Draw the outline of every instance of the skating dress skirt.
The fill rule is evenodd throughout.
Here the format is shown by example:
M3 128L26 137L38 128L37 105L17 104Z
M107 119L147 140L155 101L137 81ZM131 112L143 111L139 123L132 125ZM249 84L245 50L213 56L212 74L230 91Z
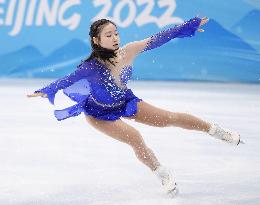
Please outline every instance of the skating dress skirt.
M83 112L87 116L89 115L101 120L109 120L111 121L119 119L121 117L126 117L131 116L137 113L137 102L142 100L134 95L131 89L127 89L127 81L131 78L133 69L132 66L127 66L122 69L120 75L120 81L121 85L119 86L107 67L95 58L93 58L83 63L72 73L53 82L44 88L34 91L34 93L41 92L47 94L50 103L54 104L55 94L62 89L64 94L74 101L76 102L76 104L61 110L55 110L54 114L58 121L77 116Z

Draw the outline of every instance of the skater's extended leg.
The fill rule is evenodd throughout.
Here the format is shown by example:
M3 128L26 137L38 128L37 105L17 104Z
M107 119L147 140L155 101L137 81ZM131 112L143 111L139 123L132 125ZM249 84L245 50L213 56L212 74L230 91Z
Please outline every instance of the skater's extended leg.
M137 122L143 123L148 125L160 127L165 127L174 126L186 129L208 132L210 128L210 123L206 122L199 118L192 115L186 113L174 112L168 111L154 106L144 101L141 101L137 103L138 109L137 113L133 116L127 117L125 117L129 119L133 119Z
M134 152L139 160L146 165L152 170L155 170L160 164L158 160L155 156L151 149L146 145L139 131L134 128L121 120L111 121L98 120L90 116L86 116L87 121L94 127L101 132L115 139L128 144L129 145L133 148Z
M215 138L220 139L234 145L238 145L241 141L240 139L240 135L236 132L223 128L217 124L209 123L199 118L192 115L186 113L174 112L168 111L154 106L147 103L143 101L137 103L138 109L135 115L125 118L133 119L137 122L153 126L161 127L165 127L174 126L186 129L195 130L206 132Z

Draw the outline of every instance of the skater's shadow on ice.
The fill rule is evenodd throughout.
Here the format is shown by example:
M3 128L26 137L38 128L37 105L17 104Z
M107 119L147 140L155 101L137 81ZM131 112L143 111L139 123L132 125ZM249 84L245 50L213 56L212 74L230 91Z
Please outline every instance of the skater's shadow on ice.
M141 201L146 202L148 201L151 202L155 200L162 199L164 198L160 191L156 189L150 189L152 188L147 189L147 186L123 185L116 185L113 187L109 187L105 184L104 187L99 186L95 186L91 185L77 185L64 188L58 193L44 193L46 194L41 193L38 197L34 197L34 199L21 202L15 203L17 205L26 205L30 204L45 205L68 205L75 204L79 205L92 204L90 205L99 204L136 204L136 201L139 205Z

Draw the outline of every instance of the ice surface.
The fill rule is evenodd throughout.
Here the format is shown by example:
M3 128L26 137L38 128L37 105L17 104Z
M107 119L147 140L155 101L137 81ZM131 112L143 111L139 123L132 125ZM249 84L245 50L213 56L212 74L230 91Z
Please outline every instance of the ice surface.
M57 106L51 105L46 98L27 98L26 95L52 81L39 79L25 80L6 79L0 81L1 108L0 119L0 204L7 205L84 205L115 205L119 204L132 205L166 205L170 204L187 205L254 205L260 204L260 140L259 132L260 118L260 85L252 84L185 83L181 82L130 82L129 86L137 96L149 103L164 109L176 112L187 112L208 121L218 123L223 126L239 132L246 144L234 147L212 138L205 133L173 127L162 128L152 127L123 119L141 132L147 145L152 149L162 164L172 169L179 186L180 193L176 199L169 199L163 192L157 179L147 167L137 160L132 149L127 145L113 139L99 132L89 125L85 119L83 113L78 117L59 122L54 118L53 109L62 108L74 103L59 91L55 102Z

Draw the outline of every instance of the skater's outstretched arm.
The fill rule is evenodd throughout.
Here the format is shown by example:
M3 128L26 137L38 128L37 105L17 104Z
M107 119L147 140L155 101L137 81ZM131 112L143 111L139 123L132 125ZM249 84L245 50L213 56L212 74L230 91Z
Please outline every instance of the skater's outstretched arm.
M198 17L195 17L185 22L183 24L172 27L155 34L150 37L140 41L136 41L132 42L129 43L124 46L129 59L133 59L134 58L140 53L159 47L164 44L168 42L172 39L176 38L193 37L195 33L198 29L199 32L203 32L205 30L198 28L209 21L207 17L202 18L202 19Z
M93 67L88 63L87 62L82 64L76 69L76 70L68 75L57 80L42 88L35 91L34 92L33 94L29 95L26 96L29 97L35 97L39 96L44 97L48 97L49 102L54 105L54 101L55 95L58 91L59 90L63 89L84 78L88 79L93 75L94 71Z

